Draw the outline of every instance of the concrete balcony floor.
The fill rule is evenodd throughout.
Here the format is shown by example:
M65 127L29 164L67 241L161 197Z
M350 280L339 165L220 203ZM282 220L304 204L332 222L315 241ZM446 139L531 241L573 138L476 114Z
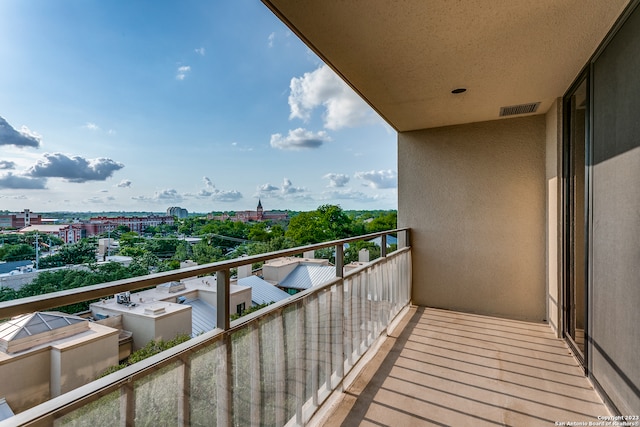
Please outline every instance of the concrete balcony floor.
M330 426L376 425L397 426L435 425L442 426L553 426L557 422L598 422L597 417L610 414L562 340L557 339L547 325L420 307L412 307L344 394L323 424Z

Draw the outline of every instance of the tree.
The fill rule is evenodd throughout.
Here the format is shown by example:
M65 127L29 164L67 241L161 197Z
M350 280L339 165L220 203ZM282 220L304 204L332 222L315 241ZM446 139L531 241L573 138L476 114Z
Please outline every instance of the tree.
M91 263L96 261L96 254L97 244L87 239L81 239L81 240L73 244L66 245L60 248L59 254L64 265L65 264L76 264Z
M170 237L162 238L155 237L153 238L145 240L144 247L147 251L151 252L157 256L161 258L170 258L174 256L177 247L180 242L176 237Z
M0 260L10 262L10 261L33 260L35 259L35 248L28 244L22 243L11 245L5 245L0 248Z
M298 245L303 245L328 241L348 237L352 235L350 228L352 221L338 205L322 205L317 210L308 212L302 212L293 217L290 222L287 230L285 236L291 239Z
M201 264L206 264L218 261L224 259L224 254L221 248L209 244L206 240L202 240L196 244L193 248L193 259L196 263Z
M397 211L391 211L375 218L371 221L365 224L365 229L367 233L372 233L382 231L391 230L397 228Z

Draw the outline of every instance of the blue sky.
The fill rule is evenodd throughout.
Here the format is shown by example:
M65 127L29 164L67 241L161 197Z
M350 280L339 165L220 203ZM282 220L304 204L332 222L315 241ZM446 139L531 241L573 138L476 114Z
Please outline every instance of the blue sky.
M144 2L88 0L3 0L0 4L0 158L0 209L43 211L69 210L76 211L165 211L168 206L180 206L194 212L254 209L260 197L265 209L311 210L325 203L339 204L346 209L393 209L397 208L396 134L258 0Z

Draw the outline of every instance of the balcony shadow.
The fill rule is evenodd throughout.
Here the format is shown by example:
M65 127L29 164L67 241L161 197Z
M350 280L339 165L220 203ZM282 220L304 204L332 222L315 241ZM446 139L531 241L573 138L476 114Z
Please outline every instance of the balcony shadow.
M352 384L324 425L335 426L374 425L482 425L520 426L552 425L556 422L597 421L597 417L609 413L585 377L580 378L580 369L576 363L567 363L567 350L560 340L554 341L551 332L544 325L532 324L532 328L527 328L527 323L473 315L473 320L465 314L421 307L413 307ZM518 353L509 353L508 348L518 347ZM518 329L526 333L521 336L513 333ZM554 346L556 361L551 355ZM541 347L540 342L549 343Z

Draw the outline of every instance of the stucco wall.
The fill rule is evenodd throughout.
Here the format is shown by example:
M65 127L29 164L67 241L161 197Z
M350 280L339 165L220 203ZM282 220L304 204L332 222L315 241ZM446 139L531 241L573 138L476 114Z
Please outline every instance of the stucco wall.
M50 398L50 355L48 347L30 353L22 357L12 358L0 363L0 396L5 397L7 402L15 413L20 412L43 402Z
M593 192L592 211L593 219L591 240L590 329L589 365L593 376L623 414L640 414L640 138L640 121L638 117L640 110L640 80L637 75L640 70L640 9L636 9L624 26L595 62L593 70Z
M56 346L51 349L51 396L54 397L67 392L90 382L96 379L98 375L108 368L117 365L119 361L118 352L118 331L116 330L111 333L102 335L98 338L85 341L73 346Z
M422 305L538 321L546 318L545 232L546 228L545 116L535 116L400 133L398 137L399 187L399 226L412 228L413 272L413 302Z

